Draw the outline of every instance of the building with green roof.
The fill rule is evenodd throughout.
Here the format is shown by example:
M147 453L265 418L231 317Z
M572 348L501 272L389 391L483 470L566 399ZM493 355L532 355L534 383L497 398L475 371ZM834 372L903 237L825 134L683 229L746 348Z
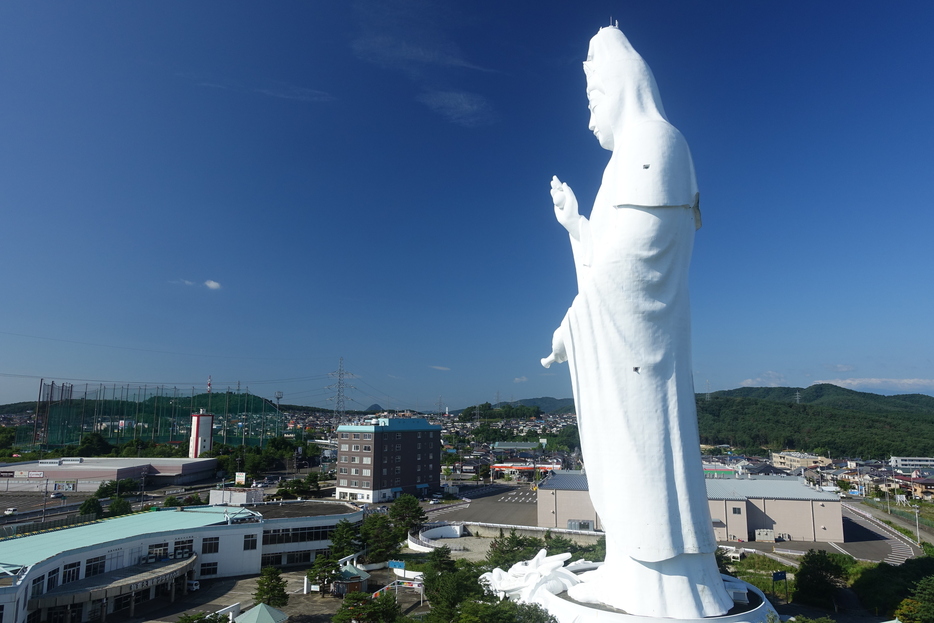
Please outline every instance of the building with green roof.
M159 509L57 529L38 531L0 539L0 623L36 622L75 623L106 618L107 614L125 611L134 617L137 605L155 599L171 601L186 593L189 582L224 577L258 574L264 565L308 564L330 547L330 535L339 520L362 521L364 512L343 503L296 503L257 505L250 508L210 506Z

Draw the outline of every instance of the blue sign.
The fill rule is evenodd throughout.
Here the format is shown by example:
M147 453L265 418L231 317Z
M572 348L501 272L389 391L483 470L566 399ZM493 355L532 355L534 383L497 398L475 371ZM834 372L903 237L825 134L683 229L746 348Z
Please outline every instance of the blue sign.
M772 580L775 581L782 580L786 580L786 572L784 571L776 571L778 572L773 572L772 576Z
M388 563L389 568L398 569L405 569L405 562L403 561L398 561L390 560Z

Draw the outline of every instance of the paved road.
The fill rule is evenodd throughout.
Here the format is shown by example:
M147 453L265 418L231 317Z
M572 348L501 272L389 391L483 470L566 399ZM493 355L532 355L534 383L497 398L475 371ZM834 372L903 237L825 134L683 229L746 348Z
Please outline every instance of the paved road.
M488 490L488 494L472 498L470 504L449 509L440 509L431 513L429 518L447 521L477 522L510 525L537 526L537 514L536 493L525 487L500 485Z

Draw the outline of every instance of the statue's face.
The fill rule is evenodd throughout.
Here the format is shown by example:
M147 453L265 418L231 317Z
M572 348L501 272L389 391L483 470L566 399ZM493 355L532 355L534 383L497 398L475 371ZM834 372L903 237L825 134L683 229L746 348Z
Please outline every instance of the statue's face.
M590 115L589 128L594 134L601 146L605 149L612 151L614 147L613 125L615 120L614 108L604 92L597 88L589 88L587 93L589 102Z

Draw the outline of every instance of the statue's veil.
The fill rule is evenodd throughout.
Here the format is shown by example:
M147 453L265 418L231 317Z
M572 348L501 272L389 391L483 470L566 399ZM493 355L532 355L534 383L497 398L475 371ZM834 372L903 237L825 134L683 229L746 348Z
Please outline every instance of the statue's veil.
M654 76L648 65L617 27L603 27L591 40L584 69L588 79L588 89L599 89L617 109L618 120L614 127L614 153L603 180L603 185L609 204L616 206L629 205L647 207L685 207L694 209L696 226L700 227L699 197L693 162L687 142L681 134L667 119Z
M623 115L629 120L653 118L667 121L655 78L650 68L641 56L632 46L624 34L616 26L603 27L591 40L586 60L583 65L591 85L598 85L608 97L621 99Z

